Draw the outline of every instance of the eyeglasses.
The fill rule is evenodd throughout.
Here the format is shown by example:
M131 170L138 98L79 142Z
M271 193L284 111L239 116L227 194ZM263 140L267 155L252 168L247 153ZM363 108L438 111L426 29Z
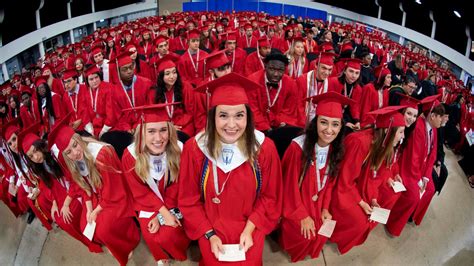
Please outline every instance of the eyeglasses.
M218 72L219 71L223 71L229 68L230 66L230 64L227 64L217 67Z

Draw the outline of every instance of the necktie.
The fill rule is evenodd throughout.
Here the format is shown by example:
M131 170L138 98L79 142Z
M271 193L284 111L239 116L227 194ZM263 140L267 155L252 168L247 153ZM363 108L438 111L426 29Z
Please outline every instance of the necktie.
M266 85L270 88L278 88L278 83L267 82Z
M430 129L429 132L429 148L428 152L430 153L433 147L433 135L432 133L433 129Z

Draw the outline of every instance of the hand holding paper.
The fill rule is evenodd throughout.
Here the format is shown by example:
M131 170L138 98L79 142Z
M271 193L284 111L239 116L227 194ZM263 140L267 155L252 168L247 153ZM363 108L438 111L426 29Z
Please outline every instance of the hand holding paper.
M370 217L369 219L372 221L374 221L382 224L386 224L390 214L390 210L382 208L376 207L374 207Z
M83 232L84 235L91 241L92 241L95 231L96 226L96 222L94 221L91 223L87 223L87 224Z
M335 228L336 222L335 220L325 220L322 225L318 232L318 234L326 237L329 238L331 237L333 232Z
M400 193L398 192L406 191L406 187L403 184L403 183L396 181L394 181L392 187L395 193Z
M225 244L223 245L225 252L226 253L221 253L220 251L218 259L220 261L233 262L244 261L246 260L245 253L243 249L240 249L239 244Z

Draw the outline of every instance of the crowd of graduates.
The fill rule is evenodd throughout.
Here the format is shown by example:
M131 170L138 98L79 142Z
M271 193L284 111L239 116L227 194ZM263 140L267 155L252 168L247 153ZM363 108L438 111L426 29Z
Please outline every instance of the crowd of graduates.
M15 75L1 86L0 111L1 125L0 198L16 216L27 215L29 222L36 217L48 231L54 224L98 254L104 245L121 265L125 265L142 236L158 264L187 260L187 249L191 241L198 241L202 265L220 265L219 254L225 252L225 244L239 244L247 255L243 265L261 265L265 236L273 232L292 262L317 257L327 240L336 243L341 254L364 242L378 223L368 219L376 207L391 210L385 229L393 236L399 236L409 221L420 225L434 195L441 191L449 172L444 163L444 146L464 155L465 174L474 182L472 166L473 149L468 138L474 125L473 99L469 90L452 74L422 52L415 52L392 41L382 31L369 31L365 26L247 12L180 12L168 16L143 18L96 31L79 42L57 48L23 72ZM330 220L337 221L334 231L329 238L317 233ZM94 223L96 229L90 239L82 233ZM405 191L395 192L394 186L404 184Z

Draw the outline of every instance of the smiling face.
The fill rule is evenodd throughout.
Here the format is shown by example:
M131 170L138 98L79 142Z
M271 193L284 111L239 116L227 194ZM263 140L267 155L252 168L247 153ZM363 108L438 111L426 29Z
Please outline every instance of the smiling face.
M317 79L320 80L326 80L329 76L331 73L333 69L333 66L322 63L318 63L320 64L317 64Z
M404 134L405 128L403 125L402 127L398 127L396 132L395 135L393 142L393 146L395 147L400 141L400 140L404 138Z
M418 113L418 109L413 108L409 107L407 107L404 112L404 116L406 127L409 127L416 121Z
M150 153L154 155L158 155L162 153L166 150L167 145L169 141L169 131L167 122L155 122L151 123L146 123L145 128L145 143L146 147Z
M321 115L317 117L317 128L318 140L317 142L319 146L324 147L328 145L335 140L337 136L341 130L342 126L342 122L340 118L333 118Z
M177 72L176 67L172 67L172 68L165 69L164 72L163 80L165 84L171 88L176 82L177 78Z
M84 150L77 140L73 137L72 137L68 145L64 151L64 153L70 160L74 161L78 161L83 159L84 155Z
M247 126L247 111L244 104L239 105L218 105L216 108L216 114L215 119L217 132L221 141L225 143L230 144L237 142L244 133Z

